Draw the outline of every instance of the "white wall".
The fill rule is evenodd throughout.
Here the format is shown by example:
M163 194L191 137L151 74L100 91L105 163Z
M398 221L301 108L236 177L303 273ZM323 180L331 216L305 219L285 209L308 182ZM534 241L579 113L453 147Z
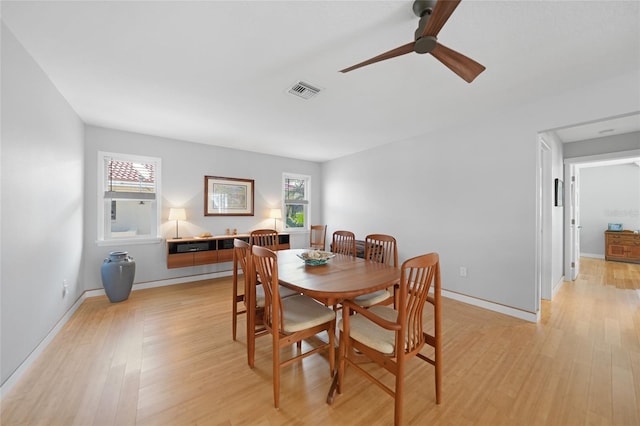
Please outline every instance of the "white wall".
M86 125L85 157L86 167L85 185L87 189L85 199L85 263L84 280L86 290L102 288L100 276L100 266L111 250L126 250L136 260L136 273L134 285L147 282L165 280L229 270L230 263L171 269L166 268L166 246L164 242L138 245L122 243L116 246L103 246L96 244L97 234L97 151L103 151L157 157L162 159L162 173L161 178L162 192L161 233L164 239L175 237L175 222L167 220L170 207L186 207L187 221L179 223L180 237L194 236L206 231L216 235L224 235L226 228L236 228L240 234L262 227L273 228L273 219L268 218L269 208L280 207L282 196L282 173L287 172L311 175L312 207L310 221L322 221L320 210L321 192L315 188L321 183L320 164L311 162L230 149ZM238 216L218 217L204 216L204 175L231 177L255 180L255 216ZM292 247L306 247L308 243L308 233L291 234ZM278 229L282 231L282 221L278 221Z
M2 81L1 86L2 120L1 141L1 218L0 287L1 309L1 380L3 384L54 327L58 321L84 291L80 282L82 259L83 197L83 124L47 77L10 32L3 24L1 46ZM63 297L63 280L67 280L69 293Z
M598 257L604 257L604 232L607 228L608 223L623 223L624 229L635 230L640 230L640 167L634 164L593 167L584 167L580 169L580 222L582 226L580 238L580 248L581 254L594 255Z
M526 105L515 105L497 114L479 114L475 122L459 122L455 127L436 131L326 163L323 167L323 211L330 233L339 228L352 230L361 238L372 232L390 233L398 239L400 255L403 259L433 251L440 252L443 289L531 313L535 312L535 203L537 136L539 131L640 110L640 78L632 72L611 80L599 82ZM462 265L469 269L465 279L457 273Z

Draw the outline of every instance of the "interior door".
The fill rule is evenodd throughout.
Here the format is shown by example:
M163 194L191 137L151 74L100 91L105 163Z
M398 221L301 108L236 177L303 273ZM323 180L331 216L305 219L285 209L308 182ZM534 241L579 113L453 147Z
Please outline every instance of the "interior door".
M579 168L572 164L571 169L569 199L570 231L571 256L570 259L570 272L569 276L572 281L576 279L579 273L580 249L580 232L579 195Z

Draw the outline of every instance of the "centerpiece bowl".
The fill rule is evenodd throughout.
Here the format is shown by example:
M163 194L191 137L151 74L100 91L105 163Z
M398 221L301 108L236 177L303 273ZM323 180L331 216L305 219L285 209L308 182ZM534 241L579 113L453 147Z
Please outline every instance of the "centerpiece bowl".
M324 251L316 250L310 250L297 255L301 259L305 262L306 265L314 266L323 265L327 263L329 259L335 257L334 253Z

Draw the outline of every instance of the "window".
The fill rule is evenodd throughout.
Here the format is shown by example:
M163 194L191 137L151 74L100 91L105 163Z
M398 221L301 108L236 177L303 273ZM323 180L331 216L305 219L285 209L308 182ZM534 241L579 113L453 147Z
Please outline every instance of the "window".
M286 172L283 176L284 223L285 230L308 230L310 189L310 176L288 174Z
M98 241L146 240L158 238L159 213L161 160L158 158L98 152Z

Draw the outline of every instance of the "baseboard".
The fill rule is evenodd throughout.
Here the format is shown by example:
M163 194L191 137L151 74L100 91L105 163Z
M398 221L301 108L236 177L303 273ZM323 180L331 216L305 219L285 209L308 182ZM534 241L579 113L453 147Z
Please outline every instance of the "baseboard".
M76 301L65 313L58 321L53 328L13 373L0 387L0 401L19 380L27 369L31 366L46 348L72 316L79 307L87 298L105 295L104 289L85 290ZM187 283L191 282L224 277L232 275L232 271L222 271L213 273L201 274L176 278L133 284L132 291L164 286Z
M564 284L565 280L564 276L561 276L558 282L553 286L552 291L552 299Z
M445 290L442 290L442 296L485 309L500 313L531 322L537 322L539 318L539 314L537 313L526 311L503 305L485 300L476 298L459 293Z
M580 257L584 257L600 259L605 259L605 258L604 254L583 253L580 253Z
M145 289L186 283L204 280L232 276L232 271L221 271L223 272L218 272L194 275L175 278L138 283L133 283L132 291L142 290ZM104 289L86 290L87 297L93 297L105 295Z

